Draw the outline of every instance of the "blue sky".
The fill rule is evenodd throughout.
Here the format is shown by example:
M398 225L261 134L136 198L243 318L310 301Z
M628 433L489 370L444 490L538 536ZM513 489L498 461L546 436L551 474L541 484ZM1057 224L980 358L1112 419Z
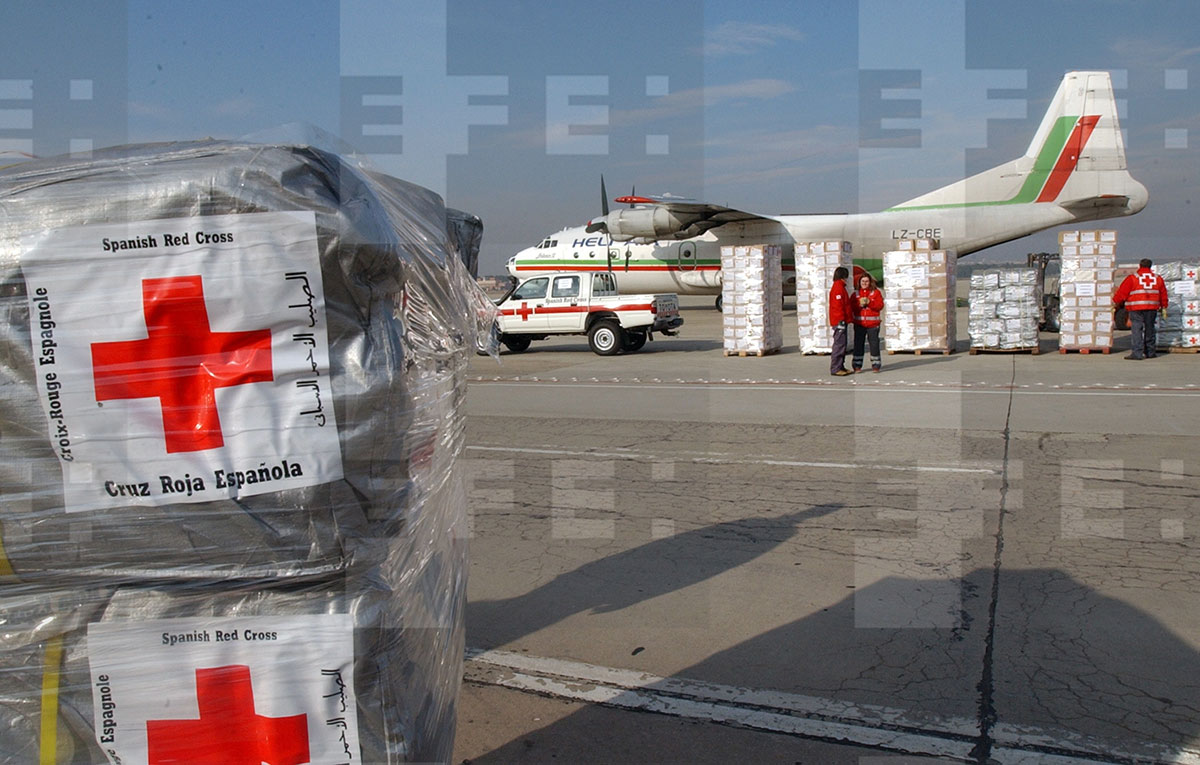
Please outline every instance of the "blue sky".
M1199 259L1193 209L1200 155L1200 4L1190 0L1011 0L848 0L844 2L539 2L515 0L210 0L202 4L146 1L7 0L0 45L0 156L48 155L131 142L238 137L301 122L342 137L382 169L441 192L449 204L482 216L485 226L481 272L497 272L507 256L556 229L583 222L599 212L599 176L604 173L610 192L670 192L764 213L873 211L1021 155L1064 71L1102 68L1114 72L1131 173L1148 187L1152 200L1143 214L1118 222L1124 258ZM973 256L1007 260L1056 247L1050 231ZM919 141L903 150L882 150L889 129L916 129ZM913 113L890 98L920 103Z

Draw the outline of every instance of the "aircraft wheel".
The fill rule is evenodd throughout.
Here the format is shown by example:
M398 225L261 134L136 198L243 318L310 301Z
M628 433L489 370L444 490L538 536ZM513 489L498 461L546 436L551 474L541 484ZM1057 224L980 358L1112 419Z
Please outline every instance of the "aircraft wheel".
M529 337L522 335L513 335L509 336L505 336L502 341L506 348L513 353L522 353L530 347L532 341Z
M603 356L609 356L616 355L625 343L624 332L618 323L612 320L603 320L595 323L589 331L588 336L589 346L594 353Z
M635 330L626 332L624 350L628 352L635 352L641 349L647 342L648 336L646 330Z

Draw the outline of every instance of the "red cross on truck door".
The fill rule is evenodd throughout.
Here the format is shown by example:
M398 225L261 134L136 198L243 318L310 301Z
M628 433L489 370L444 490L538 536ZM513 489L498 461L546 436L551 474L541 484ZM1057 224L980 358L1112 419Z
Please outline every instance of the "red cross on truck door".
M240 665L196 670L196 689L200 719L168 720L148 720L146 724L150 765L302 765L310 761L308 738L307 714L282 717L266 717L256 713L249 667Z
M147 338L91 344L96 401L100 402L127 399L156 398L160 401L167 453L203 451L225 445L216 403L216 389L273 380L270 329L235 332L212 332L207 312L201 276L143 279L142 294Z

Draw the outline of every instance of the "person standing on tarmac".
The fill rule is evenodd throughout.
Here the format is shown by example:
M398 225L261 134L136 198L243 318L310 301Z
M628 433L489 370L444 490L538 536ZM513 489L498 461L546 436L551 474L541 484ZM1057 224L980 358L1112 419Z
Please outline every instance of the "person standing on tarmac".
M840 266L835 269L828 302L829 322L833 329L831 363L831 375L842 376L853 374L844 367L847 344L847 326L852 317L850 301L845 282L849 275L848 269Z
M881 372L881 358L879 336L881 313L884 304L882 292L876 287L873 279L869 274L863 273L858 277L857 288L850 298L854 327L852 367L854 373L862 372L865 346L869 345L872 371L876 373Z
M1131 353L1123 358L1131 360L1139 360L1156 357L1156 318L1159 311L1165 315L1168 302L1168 296L1163 279L1151 270L1152 260L1143 257L1140 261L1137 272L1126 277L1113 296L1114 305L1124 304L1130 318L1131 338Z

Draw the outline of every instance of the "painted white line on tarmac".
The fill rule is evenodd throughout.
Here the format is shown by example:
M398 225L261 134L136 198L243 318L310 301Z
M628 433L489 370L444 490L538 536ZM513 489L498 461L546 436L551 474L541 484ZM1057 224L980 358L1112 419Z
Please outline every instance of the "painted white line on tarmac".
M1067 388L1057 386L1053 389L1040 389L1028 386L988 385L984 386L967 383L894 382L837 384L820 381L790 380L767 383L712 381L699 380L692 382L680 381L672 383L639 383L615 379L609 382L563 382L534 379L476 379L470 381L490 386L509 387L538 387L609 389L618 386L623 389L664 390L694 390L702 388L718 391L793 391L798 389L806 391L872 393L894 394L898 393L957 394L1048 396L1127 396L1131 394L1147 397L1195 397L1200 392L1191 388L1160 389L1156 386L1136 387L1116 387L1082 386Z
M858 462L827 462L784 460L764 458L748 458L715 454L702 454L690 457L685 454L676 454L666 457L624 449L617 451L579 450L555 448L535 448L504 446L469 445L465 449L472 451L543 455L559 457L586 457L645 461L649 460L703 464L727 464L793 467L807 467L825 469L865 469L925 473L979 474L998 475L1002 472L999 468L938 466L932 465L899 465Z
M574 662L503 652L468 649L465 680L608 706L700 720L916 754L967 760L977 731L973 720L952 721L955 731L946 738L903 729L905 722L897 711L878 707L863 707L811 697L702 683Z
M976 721L968 718L910 713L898 709L781 692L722 685L527 654L467 648L464 677L467 681L584 702L692 719L906 753L971 761L970 753L980 732ZM991 761L1008 765L1074 765L1084 763L1140 762L1179 765L1200 765L1200 750L1137 742L1133 746L1081 736L1070 731L1000 724L994 728Z

